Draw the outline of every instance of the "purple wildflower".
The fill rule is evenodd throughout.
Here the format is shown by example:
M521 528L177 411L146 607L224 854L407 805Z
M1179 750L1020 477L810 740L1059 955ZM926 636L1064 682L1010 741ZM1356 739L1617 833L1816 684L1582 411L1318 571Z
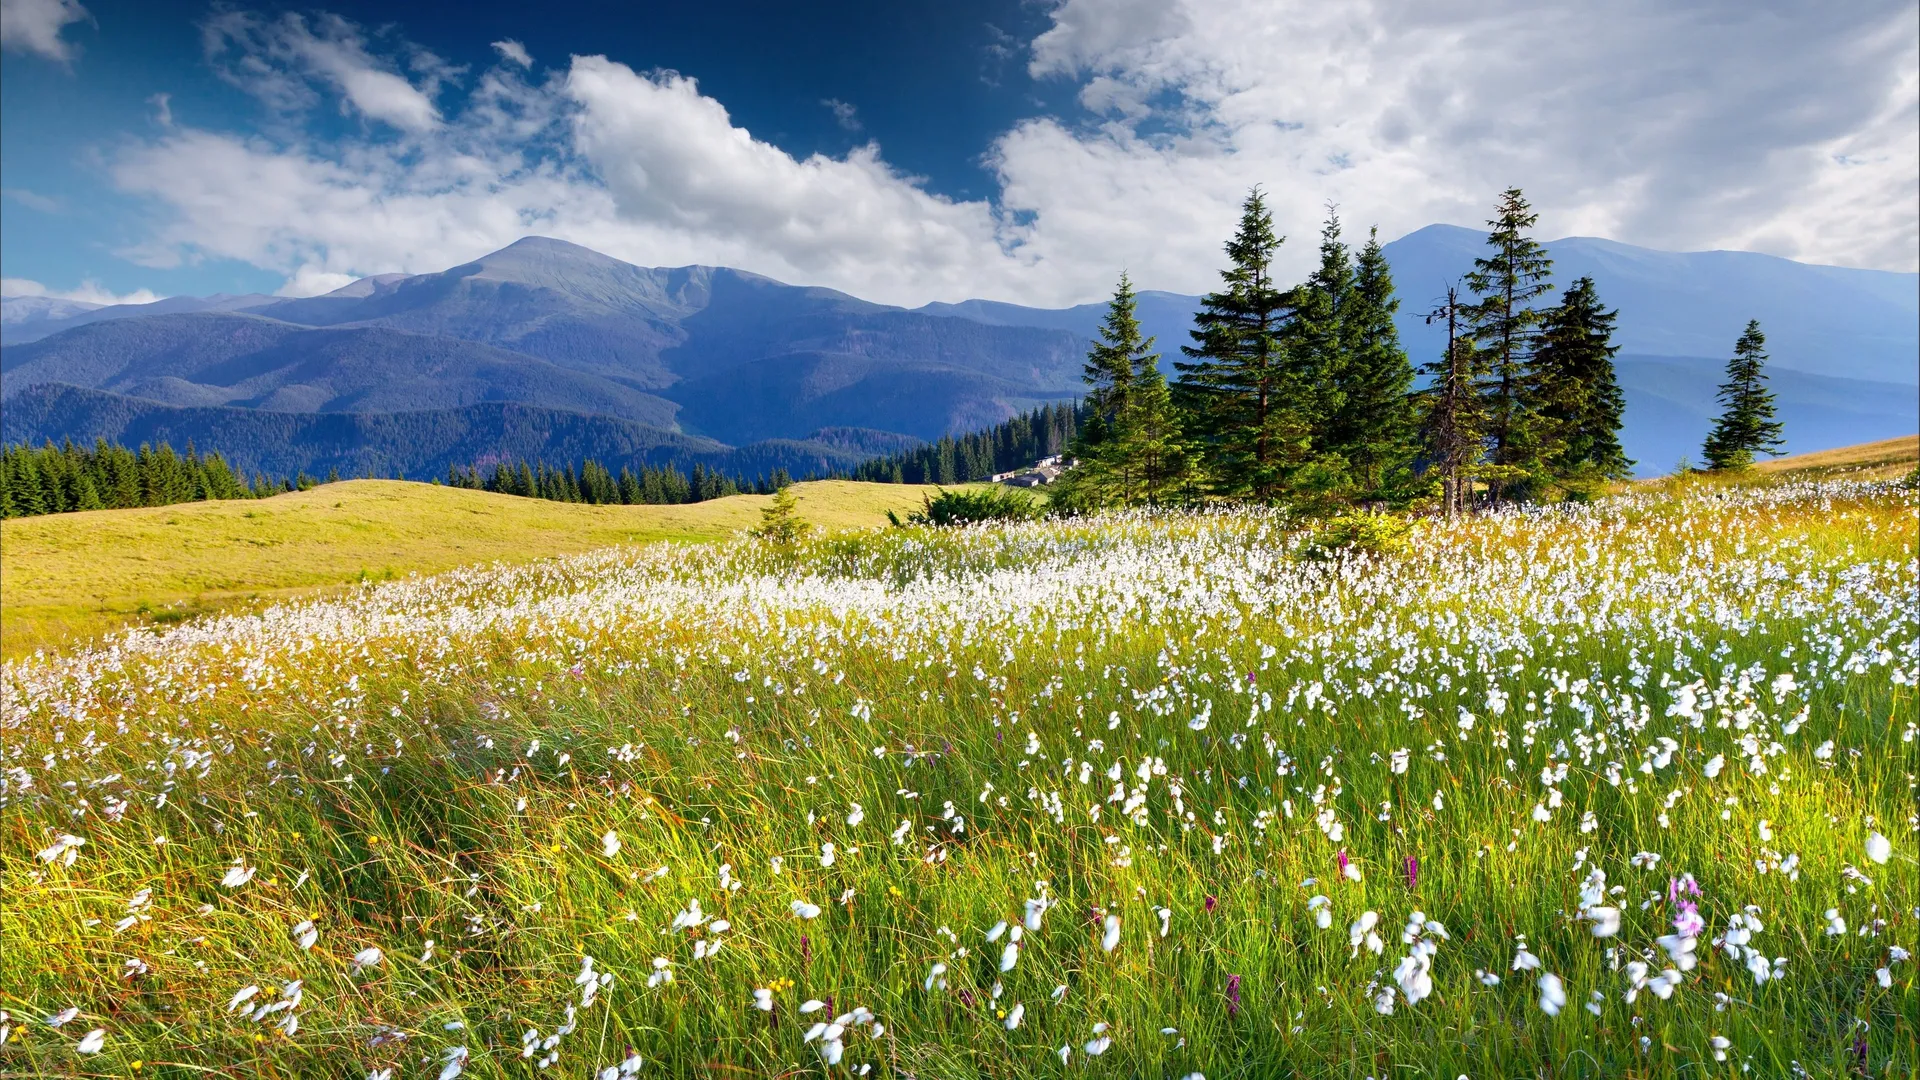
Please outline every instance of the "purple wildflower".
M1406 861L1406 872L1409 890L1416 888L1419 869L1419 862L1417 857L1409 856Z
M1670 879L1668 891L1668 902L1676 902L1683 896L1689 896L1698 897L1703 895L1703 891L1698 883L1690 873L1684 873L1679 877Z
M1236 1016L1240 1008L1240 1001L1241 975L1231 974L1228 978L1226 992L1229 1016Z
M1705 930L1705 922L1698 912L1697 907L1692 901L1681 901L1678 906L1679 910L1672 923L1677 933L1685 937L1697 937Z
M1338 871L1341 877L1345 877L1348 866L1350 861L1345 850L1341 849L1337 854L1336 859Z
M1204 907L1206 912L1210 914L1216 909L1218 902L1216 895L1208 894L1205 898Z

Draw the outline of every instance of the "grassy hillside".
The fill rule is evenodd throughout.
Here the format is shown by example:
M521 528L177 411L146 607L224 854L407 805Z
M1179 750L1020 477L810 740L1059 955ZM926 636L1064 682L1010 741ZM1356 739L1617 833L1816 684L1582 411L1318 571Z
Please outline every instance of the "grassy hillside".
M767 496L742 496L685 506L582 506L400 481L354 480L258 501L231 501L66 514L0 522L0 655L13 656L96 634L137 620L173 621L202 612L233 609L354 583L365 578L385 579L498 560L522 561L620 544L658 540L713 540L754 524ZM801 516L828 530L884 525L886 511L918 507L926 488L830 481L797 485Z
M1840 475L1856 479L1879 479L1896 477L1911 471L1920 461L1920 434L1901 437L1805 454L1792 455L1759 463L1755 470L1770 475L1793 475L1800 478L1823 478Z

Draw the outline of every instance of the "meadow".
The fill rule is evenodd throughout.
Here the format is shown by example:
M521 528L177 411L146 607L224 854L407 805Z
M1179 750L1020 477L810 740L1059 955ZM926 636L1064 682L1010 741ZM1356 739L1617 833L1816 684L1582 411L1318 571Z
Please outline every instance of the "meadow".
M1404 552L1310 559L1304 532L1277 512L1143 513L1004 526L832 533L787 548L739 538L698 546L656 544L360 586L339 595L132 631L84 649L9 660L0 683L0 1068L13 1075L440 1077L1562 1077L1913 1076L1920 1068L1920 874L1915 774L1920 763L1920 494L1901 481L1779 479L1735 485L1673 480L1583 505L1416 523Z
M700 543L725 538L755 523L769 496L744 495L685 505L588 506L401 481L351 480L259 500L231 500L17 518L0 522L0 657L72 644L128 625L163 625L210 613L261 609L275 602L332 593L367 580L385 580L479 563L526 561L636 542ZM887 512L917 508L927 487L824 481L795 487L806 518L828 529L884 525Z

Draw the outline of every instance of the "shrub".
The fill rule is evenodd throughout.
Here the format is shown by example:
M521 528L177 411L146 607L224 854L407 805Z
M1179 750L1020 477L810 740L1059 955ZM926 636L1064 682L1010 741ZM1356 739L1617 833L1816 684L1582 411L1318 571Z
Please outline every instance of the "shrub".
M1019 521L1032 520L1040 516L1045 507L1039 501L1007 488L996 487L938 491L937 495L924 497L922 510L908 513L904 524L943 526L1006 520ZM896 526L904 523L890 511L888 515Z
M1405 550L1412 523L1392 514L1359 512L1341 515L1328 520L1308 535L1298 551L1300 558L1315 560L1332 559L1344 554L1379 556L1395 554Z
M811 531L811 525L797 516L797 502L789 487L784 487L775 493L770 503L762 509L762 523L750 531L753 536L774 546L791 547Z

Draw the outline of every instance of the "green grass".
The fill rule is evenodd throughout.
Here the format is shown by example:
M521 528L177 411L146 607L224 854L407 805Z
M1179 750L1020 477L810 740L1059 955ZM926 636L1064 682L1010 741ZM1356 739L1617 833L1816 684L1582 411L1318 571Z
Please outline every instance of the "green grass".
M80 640L130 624L168 624L211 612L251 609L289 598L472 564L566 555L617 544L665 540L705 543L754 525L767 496L741 496L684 506L599 507L557 503L411 482L355 480L256 501L225 501L41 516L0 522L0 655L12 656ZM831 481L798 485L800 516L829 530L884 526L887 512L917 508L927 488Z
M1915 493L1886 485L1761 485L1646 492L1546 514L1418 524L1400 555L1306 561L1278 518L1251 512L842 534L779 550L742 541L635 549L367 587L258 619L211 619L5 668L0 734L7 786L0 808L0 1005L14 1016L4 1067L23 1074L174 1076L434 1076L463 1047L468 1077L592 1076L637 1049L647 1076L824 1076L809 1025L864 1006L886 1029L846 1034L845 1062L914 1077L1703 1077L1848 1075L1863 1036L1868 1075L1911 1077L1919 1067L1915 965L1892 949L1920 950L1915 816L1920 640ZM1686 873L1702 885L1699 962L1667 1000L1631 988L1629 963L1668 967L1669 882ZM1393 975L1413 911L1444 923L1425 1000L1408 1002ZM1008 972L987 931L1038 896L1054 902ZM1784 974L1763 983L1715 940L1752 911L1765 928L1751 939ZM1519 935L1569 997L1557 1017L1540 1010L1536 971L1512 970ZM1622 929L1602 940L1577 913L1598 868ZM575 978L587 956L614 979L586 1004ZM1348 926L1374 911L1381 953L1349 947ZM548 1070L519 1053L571 1023ZM70 866L35 856L68 833L86 839ZM692 900L731 928L672 926ZM299 1007L253 1019L297 979ZM1117 947L1102 948L1104 916L1120 917ZM1886 863L1866 854L1874 833L1892 842ZM357 973L351 958L370 946L384 959ZM97 1028L101 1054L74 1051ZM674 979L649 987L659 957Z

